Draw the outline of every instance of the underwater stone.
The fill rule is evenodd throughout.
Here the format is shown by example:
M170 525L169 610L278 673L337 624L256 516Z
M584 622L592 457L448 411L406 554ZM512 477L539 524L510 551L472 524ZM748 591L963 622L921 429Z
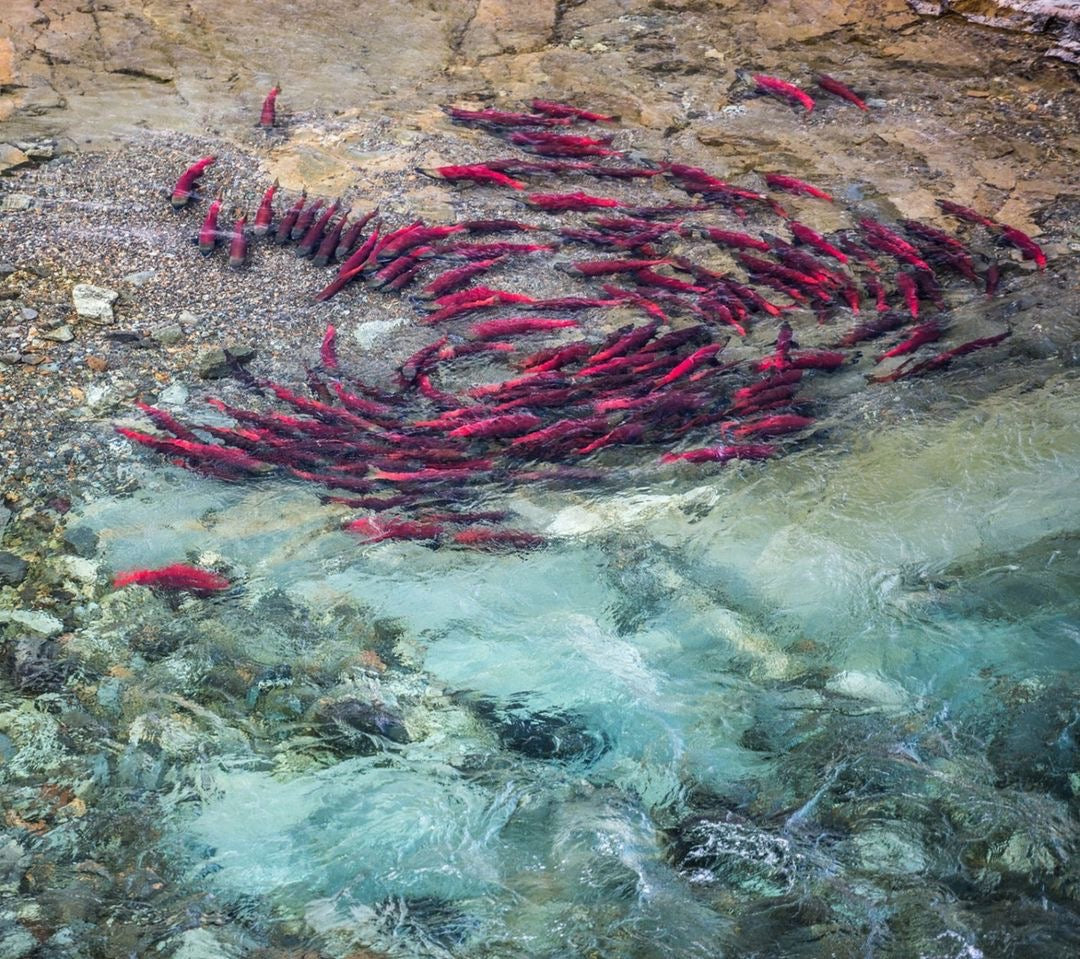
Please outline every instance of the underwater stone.
M904 828L897 823L894 829L884 826L874 827L856 836L853 841L863 865L868 871L904 875L911 875L923 872L926 868L926 858L921 848L913 841L899 834L894 830Z
M228 358L224 349L220 347L212 347L202 352L196 360L195 371L198 376L203 379L219 379L228 375L229 371Z
M906 704L908 697L906 691L896 683L860 671L848 670L833 676L825 685L826 689L835 694L874 703L883 706L900 706Z
M86 557L91 557L97 552L98 542L98 534L88 527L82 526L75 526L64 531L64 544L72 552L79 556Z
M162 345L172 345L181 341L184 337L184 331L181 325L177 323L173 324L168 324L157 328L151 332L150 336L158 343Z
M63 631L63 624L60 619L44 611L15 609L17 610L0 610L0 623L16 623L36 633L49 637L57 635Z
M782 836L770 834L753 823L731 812L714 816L696 816L680 824L673 832L672 856L677 866L691 882L698 884L719 884L753 894L780 895L794 883L796 860L789 841Z
M371 755L379 749L374 737L383 737L399 744L409 743L410 738L401 716L385 707L353 699L347 699L326 705L320 709L318 718L322 727L324 738L336 749L346 754Z
M37 941L31 933L15 922L4 922L0 929L0 959L22 959L30 954L37 946Z
M503 747L533 759L546 760L594 762L608 750L609 744L604 734L590 731L581 717L574 714L554 711L527 712L521 704L513 703L501 708L489 700L480 700L471 704L477 714L490 724Z
M22 635L10 646L9 665L12 681L19 690L32 693L52 692L62 687L70 671L70 665L57 659L60 650L58 643L54 640L38 636Z
M0 551L0 584L14 585L20 583L24 579L28 569L28 563L13 553L5 551Z

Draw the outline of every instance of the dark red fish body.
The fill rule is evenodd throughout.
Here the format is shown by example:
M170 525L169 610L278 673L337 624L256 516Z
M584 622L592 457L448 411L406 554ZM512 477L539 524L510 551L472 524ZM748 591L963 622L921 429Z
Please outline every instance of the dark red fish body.
M276 118L276 100L281 90L279 86L275 84L265 97L260 114L259 126L264 129L271 129L275 126Z
M930 371L943 368L949 365L954 358L997 345L1012 334L1011 328L998 335L969 341L935 356L910 366L911 359L891 373L873 379L873 382L889 382Z
M327 227L340 208L340 201L335 201L325 209L320 217L311 224L301 237L296 250L296 255L301 258L313 255L320 244Z
M734 444L715 447L694 449L678 453L666 453L662 455L660 461L664 463L683 461L694 463L709 462L717 462L724 463L734 459L757 460L765 460L776 454L776 447L764 444Z
M467 337L478 340L489 340L501 337L511 337L534 332L545 332L558 329L578 326L577 320L534 317L510 317L473 324L466 332Z
M444 529L438 523L412 521L401 519L382 519L374 517L365 517L348 522L344 527L346 531L361 536L366 542L375 543L387 540L436 540Z
M814 419L796 414L778 414L743 423L734 427L732 433L738 440L752 435L771 436L781 435L802 430L814 424Z
M138 569L116 574L113 583L114 588L121 588L128 585L141 585L171 591L188 591L202 596L228 589L231 584L226 577L186 564L178 563L155 569Z
M797 369L810 369L833 370L839 368L844 362L846 358L845 354L835 351L813 350L805 350L790 355L788 362L791 367Z
M279 185L276 179L265 192L257 211L253 226L253 232L256 237L264 237L269 234L273 217L273 199Z
M673 261L667 259L629 260L612 259L612 260L577 261L566 265L563 269L567 272L577 273L588 277L613 275L626 272L630 272L658 265L669 264Z
M790 176L768 172L764 177L766 183L771 189L778 190L794 194L801 194L833 202L833 196L813 185Z
M187 168L181 175L175 185L171 197L171 202L174 209L181 209L191 201L195 194L199 180L207 168L215 162L216 156L205 156Z
M993 228L998 226L997 222L972 209L943 199L939 199L935 202L944 212L956 218L975 224Z
M325 206L325 201L319 198L305 208L300 209L289 233L289 238L293 240L299 240L307 235L320 211Z
M558 371L568 364L586 358L593 348L592 344L585 340L581 340L562 347L554 347L543 350L525 357L517 364L519 368L537 372L549 372Z
M753 74L752 78L759 89L769 94L792 104L796 103L802 106L807 112L812 112L814 105L814 101L806 92L796 85L778 78L761 74Z
M868 107L865 102L843 83L830 76L823 74L819 74L815 81L820 88L851 103L863 111L868 111Z
M742 250L753 249L768 253L770 245L763 239L753 237L745 233L730 231L712 227L706 227L701 230L702 236L711 240L719 246Z
M211 203L198 236L198 246L203 255L209 256L213 251L220 238L218 227L218 219L223 203L223 197L219 194L217 198Z
M338 276L366 269L369 265L380 239L380 230L377 224L372 232L348 257L340 266L338 270Z
M525 185L501 172L481 164L449 165L429 169L423 168L417 168L418 172L431 177L452 182L461 181L470 181L475 183L490 184L509 187L516 190L524 189Z
M275 235L275 242L280 245L285 243L290 239L292 230L296 224L306 202L306 192L302 192L300 196L284 215L278 225Z
M539 99L533 99L530 103L533 113L562 118L567 118L592 122L615 122L618 117L596 113L560 103Z
M1045 269L1048 260L1041 248L1030 236L1016 228L1005 226L1001 226L1002 235L1006 241L1021 251L1024 260L1033 260L1039 270Z
M459 124L494 127L568 126L573 122L573 117L536 114L528 114L491 109L477 110L470 110L454 107L444 107L452 122Z
M812 229L797 221L792 220L787 223L787 227L797 241L812 246L843 264L848 263L848 256L830 243L822 236Z
M452 535L452 541L455 545L472 549L487 551L501 551L532 550L541 548L547 543L542 536L518 530L477 526L457 531Z
M654 390L663 387L688 374L701 365L711 359L725 347L726 343L712 343L700 348L684 359L663 376L657 379L653 385Z
M246 214L240 212L234 224L231 235L229 258L229 266L235 269L242 267L246 263L248 248L248 243L246 233Z
M495 266L504 261L504 257L495 257L484 260L474 261L463 266L452 269L439 275L420 291L421 298L434 299L450 293L473 278L491 269Z
M599 449L615 445L630 445L642 442L645 437L647 428L645 423L629 422L621 424L597 439L575 449L576 455L588 455Z
M339 260L346 260L361 241L362 232L367 223L377 215L379 208L375 207L354 222L344 234L340 240L335 252L335 257Z
M323 369L329 372L333 372L337 371L339 367L339 363L336 351L336 329L332 324L328 324L320 348L320 359Z
M895 279L898 288L904 296L907 307L913 319L918 319L919 313L919 292L916 282L912 276L905 271L901 271L896 274Z
M613 198L592 196L581 192L566 194L531 194L525 198L526 204L535 209L552 213L587 210L595 208L612 208L620 206L619 201Z
M554 251L555 247L549 244L523 244L504 242L493 242L491 243L453 243L442 248L443 252L459 256L472 261L495 257L521 255L536 252L549 252Z
M136 407L149 416L156 426L169 432L178 438L194 441L198 441L198 436L166 411L141 402L136 402Z
M907 354L927 343L937 341L942 335L943 331L939 323L935 321L930 321L914 327L909 337L889 350L876 357L875 362L880 362L885 359Z
M369 286L373 289L391 290L395 288L393 284L405 273L419 268L419 262L433 253L432 246L422 245L411 248L401 255L389 261L373 274L369 281Z
M510 232L532 232L539 228L521 221L506 219L479 219L466 221L460 224L468 233L477 235Z
M837 345L847 347L866 340L874 339L899 328L904 325L905 319L899 312L889 311L882 314L866 323L860 324L843 336Z
M484 418L464 425L450 431L447 435L454 437L480 439L512 437L536 430L543 422L539 416L527 413L518 413Z
M349 212L347 209L322 238L313 256L312 263L316 266L326 266L335 255L336 250L339 244L344 226L348 218Z

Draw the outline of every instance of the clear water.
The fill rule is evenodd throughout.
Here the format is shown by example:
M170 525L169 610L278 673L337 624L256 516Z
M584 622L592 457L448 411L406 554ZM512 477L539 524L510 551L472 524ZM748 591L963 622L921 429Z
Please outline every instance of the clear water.
M360 544L339 530L340 514L283 482L238 489L156 467L133 496L95 504L79 520L99 530L107 564L116 569L215 554L242 574L244 588L216 601L189 601L175 614L116 595L98 632L103 648L165 614L193 624L191 644L142 667L147 699L168 694L174 712L154 734L166 757L165 843L185 882L256 923L284 928L335 956L365 947L390 956L924 956L1063 955L1080 942L1076 897L1076 670L1080 656L1080 396L1065 371L1034 388L980 389L970 371L944 374L933 406L890 413L886 403L915 398L922 383L848 410L799 452L768 465L660 470L636 465L617 488L565 491L523 488L485 505L507 505L552 542L536 554L476 555L406 543ZM319 704L351 698L382 705L402 718L409 742L379 737L369 755L327 750L310 719ZM248 693L220 682L223 722L186 707L229 662L247 663ZM390 668L367 668L356 655L374 622L390 623L379 650ZM133 732L126 776L145 777L148 760ZM258 687L258 672L287 661L292 679Z

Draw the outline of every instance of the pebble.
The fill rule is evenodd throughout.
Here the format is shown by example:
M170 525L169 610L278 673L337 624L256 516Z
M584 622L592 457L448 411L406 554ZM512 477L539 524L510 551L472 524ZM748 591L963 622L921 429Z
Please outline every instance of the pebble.
M17 269L16 265L8 261L0 261L0 279L5 278L13 274Z
M165 325L156 329L150 334L152 339L161 345L172 345L181 341L185 336L183 328L179 323Z
M76 284L72 291L72 297L77 315L85 319L104 324L112 323L114 319L112 305L118 297L118 293L107 288L95 286L91 284Z
M43 332L41 335L42 339L63 343L72 341L74 338L74 334L70 326L65 324L51 330Z
M28 563L13 553L6 551L0 551L0 584L16 585L24 580L28 567Z
M39 314L37 310L28 307L24 307L21 312L23 320L32 321L36 319Z

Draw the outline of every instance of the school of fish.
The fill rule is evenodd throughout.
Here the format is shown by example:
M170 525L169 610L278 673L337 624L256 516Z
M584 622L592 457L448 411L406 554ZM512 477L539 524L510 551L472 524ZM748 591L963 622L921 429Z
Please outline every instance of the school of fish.
M119 427L117 432L187 468L227 481L281 474L324 487L327 499L362 512L344 528L365 541L406 540L470 549L519 551L543 546L541 535L507 525L507 514L474 507L484 493L524 483L594 484L627 455L611 449L634 446L656 465L768 460L804 441L820 412L800 391L810 381L856 362L859 343L884 340L869 382L884 383L941 370L960 357L1001 344L1011 330L964 341L950 325L946 296L973 285L978 295L994 296L1000 273L995 247L1011 246L1042 270L1047 260L1037 242L1017 229L942 198L941 211L963 224L967 239L913 219L888 224L853 212L851 227L827 235L791 217L780 203L784 194L835 206L833 194L776 170L761 175L762 189L729 183L703 169L670 160L645 161L613 146L615 117L536 98L527 112L445 107L449 122L487 131L499 148L486 161L419 170L452 188L460 182L519 198L525 219L474 219L450 224L384 223L377 207L354 214L344 201L297 196L280 205L277 182L267 187L252 223L239 211L230 229L219 228L222 195L210 202L197 237L205 256L227 246L230 266L244 267L250 240L296 245L296 255L335 272L315 301L347 294L351 283L412 300L418 324L431 327L431 340L394 370L394 388L359 381L336 350L336 330L329 326L303 389L248 377L262 409L248 409L208 400L234 427L184 423L163 409L139 404L155 432ZM498 272L520 259L584 287L557 297L538 298L498 285ZM751 361L727 359L724 348L759 323L776 333L772 351ZM808 113L816 106L808 91L779 78L753 74L754 89ZM183 172L171 194L177 211L194 205L215 157L206 155ZM840 80L819 75L817 85L839 109L870 109ZM648 206L625 198L620 183L665 182L672 196ZM836 329L829 349L800 349L794 328L805 322ZM454 390L478 360L505 370L501 381ZM612 308L639 319L600 333L600 319ZM276 84L264 103L258 126L275 127ZM607 185L598 195L582 188L589 181Z

